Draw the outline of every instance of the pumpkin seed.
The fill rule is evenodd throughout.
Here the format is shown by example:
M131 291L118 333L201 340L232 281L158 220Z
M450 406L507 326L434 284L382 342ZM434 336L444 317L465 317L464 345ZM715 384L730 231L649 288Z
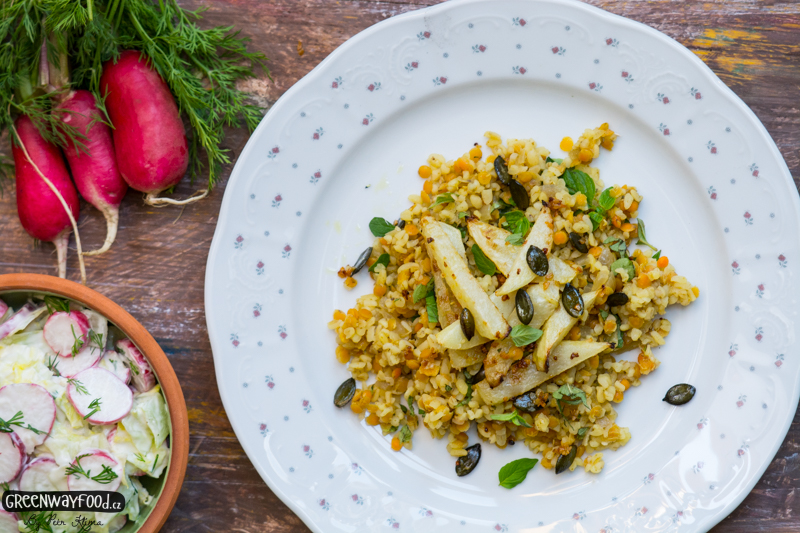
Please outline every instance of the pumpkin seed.
M460 314L459 320L462 331L467 339L471 339L474 335L475 331L475 323L474 318L471 312L465 307Z
M351 276L353 276L356 274L365 266L373 251L373 247L369 247L364 250L357 260L353 268Z
M350 402L354 395L356 390L356 383L355 379L351 377L342 383L337 390L334 396L334 404L338 407L344 407Z
M470 385L474 385L485 379L485 371L482 365L479 371L475 374L466 379L466 383Z
M512 400L515 408L520 411L530 413L534 413L538 408L535 404L536 396L535 392L529 392L516 397Z
M464 449L467 453L467 455L458 458L456 461L455 469L458 476L461 477L471 473L477 465L481 456L481 447L480 443L477 443Z
M694 396L696 392L696 388L694 386L687 384L679 384L670 388L667 392L663 400L672 405L682 405L688 403Z
M584 311L584 302L582 297L577 288L568 283L564 288L562 295L562 304L569 315L575 318L580 317Z
M517 207L524 212L530 206L530 198L528 193L524 186L518 180L511 179L509 183L509 189L512 197Z
M539 248L533 245L529 247L526 256L526 260L529 267L533 273L539 276L545 276L549 271L549 263L546 254Z
M510 177L508 173L508 168L506 163L502 156L498 155L494 161L494 167L499 181L504 185L508 185L510 181Z
M515 301L516 313L521 323L526 325L530 323L534 315L534 307L531 298L525 289L519 289L516 294Z
M572 232L569 234L569 238L573 246L577 250L582 253L588 253L588 247L585 242L585 238L576 232Z
M405 225L406 225L406 221L401 219L396 225L396 227L400 229L404 229Z
M629 297L625 293L619 292L615 292L607 298L607 304L611 307L622 306L629 302Z
M562 455L558 458L555 469L555 473L559 474L569 469L576 457L577 451L577 446L573 444L570 450L567 455Z

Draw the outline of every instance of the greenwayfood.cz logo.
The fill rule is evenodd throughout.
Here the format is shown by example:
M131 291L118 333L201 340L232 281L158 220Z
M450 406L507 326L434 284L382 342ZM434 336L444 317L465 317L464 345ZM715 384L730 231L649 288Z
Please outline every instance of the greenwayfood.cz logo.
M125 507L125 499L121 493L108 491L74 491L68 492L46 491L20 491L10 490L3 493L2 500L2 506L6 511L11 512L68 511L101 512L108 513L120 513Z

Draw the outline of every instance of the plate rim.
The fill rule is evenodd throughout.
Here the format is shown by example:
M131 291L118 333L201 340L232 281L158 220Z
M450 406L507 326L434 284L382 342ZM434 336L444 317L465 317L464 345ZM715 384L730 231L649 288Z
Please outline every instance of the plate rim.
M670 47L699 69L705 80L714 86L722 97L739 109L764 141L779 169L781 177L792 190L798 190L787 164L771 135L755 113L728 85L723 82L705 62L680 42L648 25L577 0L520 0L532 4L554 4L582 10L609 23L658 40ZM256 143L252 141L262 129L266 129L270 118L275 115L299 92L322 76L324 68L331 62L374 34L390 26L404 23L413 19L424 19L429 14L471 4L485 4L490 0L447 0L440 3L392 16L367 27L346 40L295 83L273 104L250 136L246 145L237 159L226 185L226 193L230 183L237 179L242 171L238 161L248 157L256 147ZM796 413L786 416L780 433L783 437L774 443L769 454L770 459L754 471L755 475L736 496L710 514L701 519L692 526L699 531L706 531L718 524L734 511L752 491L771 464L785 440ZM272 492L315 533L323 533L322 525L316 523L313 516L275 485L266 471L250 457L254 451L246 440L239 437L245 432L233 418L228 417L237 439L256 470ZM222 245L225 215L233 201L232 196L224 193L212 242L209 249L204 280L204 305L207 309L212 302L211 290L214 280L212 263ZM222 373L214 347L220 346L220 338L215 326L206 312L206 323L211 347L218 390L227 414L233 406L233 399L227 396L232 391L226 391L222 385ZM794 194L791 200L795 225L800 229L800 196ZM800 401L800 382L795 378L791 404L797 405Z

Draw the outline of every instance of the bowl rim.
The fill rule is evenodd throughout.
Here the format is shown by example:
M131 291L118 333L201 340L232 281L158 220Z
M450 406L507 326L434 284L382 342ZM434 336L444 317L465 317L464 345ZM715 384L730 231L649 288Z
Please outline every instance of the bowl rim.
M91 288L69 280L47 275L22 273L0 275L0 293L20 290L41 291L59 295L82 304L100 313L121 330L142 352L154 368L167 401L172 426L170 466L160 495L146 520L136 533L157 533L166 521L176 502L182 486L188 462L189 438L188 413L183 393L176 374L166 355L150 333L130 314L119 305Z

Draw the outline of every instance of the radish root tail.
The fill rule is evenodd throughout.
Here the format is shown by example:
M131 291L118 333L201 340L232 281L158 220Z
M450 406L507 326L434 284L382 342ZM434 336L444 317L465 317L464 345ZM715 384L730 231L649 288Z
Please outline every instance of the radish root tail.
M187 205L198 201L209 195L209 188L195 192L192 196L184 200L174 200L170 198L156 196L157 193L148 193L145 197L145 204L156 207L163 207L169 205Z
M66 280L67 257L69 236L70 230L64 230L54 239L53 243L56 247L58 268L58 277Z
M108 251L115 240L118 228L119 218L119 211L117 207L105 204L101 210L106 220L107 224L107 233L105 241L102 247L99 249L83 253L84 256L95 256L100 255Z
M77 223L70 209L62 195L54 185L41 171L29 154L24 144L13 123L11 123L11 127L16 139L27 159L31 164L37 173L56 196L64 209L70 221L75 236L82 284L86 285L87 281L86 277L86 273L81 244ZM64 250L63 265L63 276L62 275L62 264L59 251L59 276L62 277L66 277L66 250ZM58 240L61 235L55 240L57 251L59 247Z

